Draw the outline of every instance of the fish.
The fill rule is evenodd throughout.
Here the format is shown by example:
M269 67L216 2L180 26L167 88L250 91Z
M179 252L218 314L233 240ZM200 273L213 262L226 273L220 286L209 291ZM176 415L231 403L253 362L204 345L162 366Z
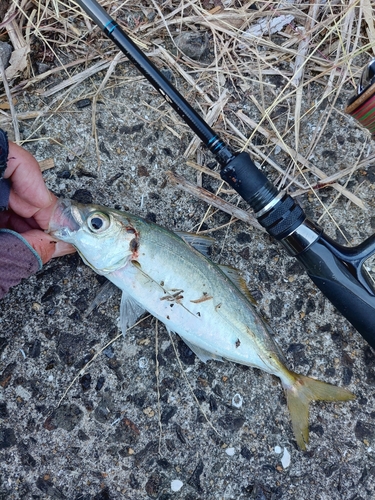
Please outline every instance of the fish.
M285 392L295 438L300 449L305 450L309 440L309 404L313 401L348 401L356 398L350 391L291 371L281 350L275 342L269 325L256 312L244 281L234 269L217 265L207 257L207 250L213 241L209 238L189 233L173 232L142 218L129 213L91 204L84 205L68 199L60 199L51 218L49 232L56 238L72 244L77 250L85 263L97 273L104 276L122 290L120 321L123 334L146 310L164 324L168 331L178 334L203 363L211 360L230 361L260 369L279 378Z

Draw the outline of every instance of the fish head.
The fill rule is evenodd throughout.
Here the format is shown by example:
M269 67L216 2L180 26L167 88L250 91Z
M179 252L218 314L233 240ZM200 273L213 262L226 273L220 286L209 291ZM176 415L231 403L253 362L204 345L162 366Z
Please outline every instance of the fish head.
M68 199L59 199L50 221L48 232L55 238L71 244L75 247L85 262L98 273L105 275L124 267L132 259L137 257L139 235L129 214L93 204L84 205Z

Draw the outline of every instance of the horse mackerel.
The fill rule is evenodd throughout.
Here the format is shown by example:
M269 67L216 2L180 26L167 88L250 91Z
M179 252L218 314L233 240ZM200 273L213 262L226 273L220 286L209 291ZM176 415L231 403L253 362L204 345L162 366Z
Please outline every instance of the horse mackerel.
M178 235L132 214L94 205L82 205L69 200L60 200L51 221L50 232L57 238L74 245L86 263L96 272L105 276L123 291L120 314L123 333L146 310L164 323L168 330L177 333L204 362L209 359L226 360L259 368L280 378L285 391L295 437L300 448L305 449L309 439L308 424L309 403L314 400L345 401L353 399L354 395L345 389L292 372L287 368L283 354L271 337L268 327L256 313L237 274L232 269L219 267L188 243L204 248L205 244L203 237L184 234Z

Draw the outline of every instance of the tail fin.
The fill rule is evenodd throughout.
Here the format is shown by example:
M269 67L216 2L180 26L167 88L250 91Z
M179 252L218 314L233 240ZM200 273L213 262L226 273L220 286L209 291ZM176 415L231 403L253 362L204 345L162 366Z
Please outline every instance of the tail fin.
M331 401L346 401L354 399L356 396L346 389L340 388L324 382L291 372L290 374L295 381L290 385L285 384L284 388L286 392L287 402L291 417L293 430L298 446L304 451L309 440L308 418L309 416L309 403L314 400Z

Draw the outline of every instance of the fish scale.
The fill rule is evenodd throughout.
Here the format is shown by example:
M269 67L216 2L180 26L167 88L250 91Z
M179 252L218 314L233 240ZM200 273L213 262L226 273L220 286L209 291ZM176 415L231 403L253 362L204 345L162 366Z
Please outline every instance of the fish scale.
M129 260L128 265L120 268L107 276L118 288L125 290L139 303L147 301L147 310L165 324L171 331L175 331L193 345L205 350L211 350L213 354L230 359L233 348L239 339L241 344L236 350L236 361L258 367L270 373L275 372L263 364L255 352L253 346L248 346L248 327L259 320L249 308L246 300L219 268L173 233L165 230L159 226L150 224L144 225L143 221L137 220L140 238L136 261ZM176 301L164 300L169 293L173 294L173 290L183 290L184 297ZM196 304L205 292L212 299ZM242 322L238 319L245 316Z
M215 264L174 233L134 215L95 205L82 205L69 200L59 200L50 223L50 232L57 238L74 245L84 260L93 270L106 277L122 290L120 316L123 332L136 321L141 314L147 311L163 322L169 331L177 333L204 363L210 359L222 359L259 368L280 378L286 397L291 416L294 435L301 449L305 449L309 439L308 426L309 404L313 400L346 401L354 398L353 394L345 389L292 372L287 368L284 356L274 341L269 327L257 314L247 297L241 290L242 284L232 269L225 269ZM205 247L202 237L196 236L200 246ZM186 239L193 240L194 236L189 235Z
M173 237L169 247L164 246L158 259L158 265L155 264L155 253L152 259L146 258L156 241L143 241L147 238L140 239L138 265L129 264L111 274L110 279L118 287L126 290L139 304L147 300L147 310L165 324L168 329L177 333L189 343L206 351L211 351L213 355L231 359L235 350L235 361L252 366L256 366L270 373L275 373L272 369L261 361L254 348L252 339L248 333L246 324L255 323L248 313L240 315L239 302L242 298L238 291L220 271L218 267L211 266L209 276L200 269L206 265L205 258L195 251L193 253L183 240ZM163 269L178 255L180 264L176 266L170 266L168 274ZM181 290L182 299L166 299L175 290ZM200 303L192 302L200 299L205 292L213 298ZM190 255L190 261L180 257L186 249ZM234 313L235 321L227 319L238 309L238 315ZM236 347L237 340L240 340L240 345ZM168 238L168 233L162 236Z

